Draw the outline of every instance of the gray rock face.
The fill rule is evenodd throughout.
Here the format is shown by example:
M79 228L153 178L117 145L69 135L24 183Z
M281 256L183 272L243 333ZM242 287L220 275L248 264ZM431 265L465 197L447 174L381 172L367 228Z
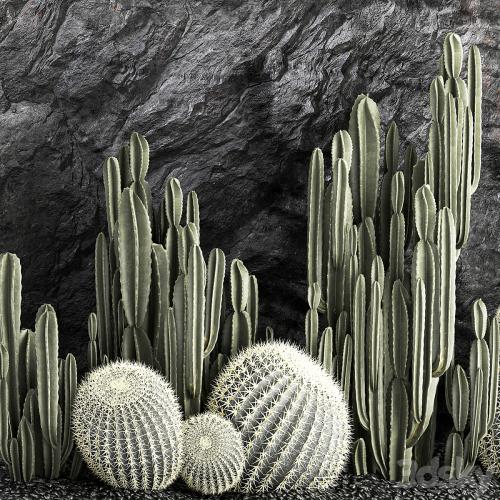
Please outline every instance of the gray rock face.
M101 165L135 129L148 138L152 154L149 180L157 203L166 177L176 175L185 189L198 191L202 213L202 244L205 250L219 245L231 258L240 257L259 278L261 297L261 326L272 325L279 335L301 340L306 303L306 192L308 156L315 145L327 149L333 133L347 125L350 108L359 92L368 92L378 103L384 127L393 119L399 124L403 145L412 140L423 154L429 120L428 87L434 77L444 35L451 29L461 35L465 48L476 42L483 55L484 81L483 177L473 202L471 239L460 257L458 279L459 357L466 357L469 347L468 306L481 295L491 311L500 303L500 188L497 78L499 74L495 29L499 18L495 0L429 1L240 1L84 0L6 1L0 5L0 250L18 253L23 265L24 326L33 326L36 308L45 301L53 304L59 315L62 349L82 353L86 345L86 317L94 308L93 261L94 241L99 230L105 229Z

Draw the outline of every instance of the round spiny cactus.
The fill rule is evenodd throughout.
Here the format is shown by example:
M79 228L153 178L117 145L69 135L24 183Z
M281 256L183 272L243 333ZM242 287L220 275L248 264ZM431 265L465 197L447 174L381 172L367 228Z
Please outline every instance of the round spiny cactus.
M79 386L74 403L72 425L75 442L89 468L101 479L112 486L137 490L159 490L165 488L176 479L180 471L182 456L182 418L177 398L167 381L152 369L138 363L121 361L101 366L89 373Z
M496 412L493 424L488 433L481 441L479 451L479 459L484 469L499 477L500 477L500 396L497 400Z
M351 434L348 408L338 384L325 372L321 366L298 348L283 342L273 342L265 344L258 344L246 349L230 362L216 381L208 405L210 410L231 420L242 435L245 452L244 470L238 488L245 492L263 492L271 490L286 490L302 488L325 488L332 485L343 468L348 456Z
M230 421L218 415L210 413L206 413L189 418L183 423L184 458L181 476L190 488L205 495L211 495L220 494L235 487L242 475L244 460L244 453L241 435Z

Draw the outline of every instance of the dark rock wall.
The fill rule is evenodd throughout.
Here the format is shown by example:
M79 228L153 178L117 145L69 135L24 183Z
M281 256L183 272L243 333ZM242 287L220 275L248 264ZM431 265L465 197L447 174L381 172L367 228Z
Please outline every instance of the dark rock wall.
M202 241L205 251L218 245L231 257L241 257L260 280L262 325L273 325L279 335L302 340L302 324L306 308L305 263L307 160L313 146L328 148L333 131L346 126L350 109L357 94L367 91L378 103L384 127L393 119L399 124L403 145L412 140L423 154L429 120L428 87L434 75L443 37L450 29L461 35L466 50L472 42L480 45L484 68L484 100L483 175L473 202L471 239L459 262L458 285L459 350L465 354L469 347L468 306L478 295L484 298L491 312L500 302L500 170L498 166L498 11L495 0L449 1L328 1L306 0L273 1L81 0L4 0L0 6L0 250L18 253L23 265L23 325L32 326L36 309L43 301L53 303L59 314L62 349L82 353L86 342L86 317L94 307L93 280L93 249L97 231L105 229L101 165L135 129L148 137L152 154L149 179L157 202L165 179L170 175L178 176L185 190L197 189L202 211Z

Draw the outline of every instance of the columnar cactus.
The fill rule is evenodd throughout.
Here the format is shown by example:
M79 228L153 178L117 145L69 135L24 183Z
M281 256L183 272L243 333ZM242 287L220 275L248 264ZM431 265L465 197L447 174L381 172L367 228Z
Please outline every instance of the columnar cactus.
M407 149L403 167L399 166L399 134L396 124L389 125L386 137L383 176L379 192L380 118L375 101L361 94L354 103L349 122L349 130L337 132L332 141L332 182L325 186L323 155L317 147L313 152L309 166L308 259L309 310L306 317L306 347L332 374L341 379L344 390L349 393L352 365L354 369L353 393L356 403L356 417L363 436L355 445L355 464L359 472L378 471L387 478L404 481L408 479L411 461L425 465L432 459L436 424L436 395L440 377L446 373L448 407L454 418L454 429L448 441L445 460L455 478L468 472L476 459L479 441L492 424L492 412L495 406L497 374L490 368L498 362L498 336L490 325L486 338L486 310L481 301L474 304L474 321L476 334L471 353L470 387L464 370L454 363L455 281L456 260L469 235L471 195L476 190L480 173L481 102L481 64L478 48L470 47L467 85L460 77L462 48L459 36L450 33L445 39L440 74L432 83L430 89L431 124L427 152L424 158L418 160L412 145ZM318 312L326 312L326 327L322 335L318 335Z
M183 193L179 181L173 177L166 182L164 196L159 209L154 209L146 176L149 166L149 147L146 139L137 133L132 133L129 144L121 149L118 158L112 157L105 161L103 170L108 226L108 238L102 232L97 237L95 255L96 315L89 320L89 365L119 358L141 361L160 370L169 379L179 396L186 416L198 413L209 386L210 373L222 366L227 345L231 352L254 341L258 326L258 286L255 276L250 275L241 261L235 260L231 266L232 298L237 294L240 300L233 303L235 313L231 314L229 331L225 330L223 299L225 256L221 249L213 249L206 264L199 245L200 215L197 195L193 191L187 195L185 225L181 223L183 212ZM224 332L224 341L217 342Z
M127 361L119 361L102 365L91 371L79 385L74 402L72 426L76 444L89 468L102 480L115 487L146 491L164 489L176 479L180 471L182 459L182 418L177 398L168 382L158 373L143 364Z
M65 359L58 358L58 328L56 314L51 305L44 305L37 311L35 331L20 329L21 309L21 266L18 257L12 254L2 254L0 258L0 316L1 320L0 365L0 456L6 465L12 478L17 481L29 481L34 477L58 478L65 464L70 464L70 477L76 477L82 464L79 455L73 452L73 441L70 425L70 415L76 388L77 367L74 356L69 353Z
M234 488L240 480L244 464L244 452L241 434L235 428L231 422L215 414L209 413L205 413L191 417L183 423L183 442L184 450L183 465L181 473L182 478L190 488L204 495L217 495Z
M245 492L261 492L302 488L325 488L333 485L346 462L350 445L350 421L347 406L339 387L324 369L305 353L291 345L279 341L255 345L246 349L230 361L216 381L208 403L209 410L230 419L242 435L245 452L245 464L238 489Z

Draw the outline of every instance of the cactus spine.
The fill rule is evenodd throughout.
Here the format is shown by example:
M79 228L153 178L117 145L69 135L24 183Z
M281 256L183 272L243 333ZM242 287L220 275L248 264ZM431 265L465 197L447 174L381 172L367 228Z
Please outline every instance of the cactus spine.
M309 308L306 319L306 343L308 351L319 358L349 388L351 373L349 353L353 351L354 381L357 420L363 432L355 447L355 466L358 471L378 471L387 478L403 481L408 479L411 459L423 466L432 458L436 418L436 393L440 377L445 374L448 406L453 416L454 428L448 440L445 460L456 478L470 469L478 453L478 443L492 423L492 413L496 400L495 384L496 376L490 367L498 363L498 335L490 334L485 338L487 318L481 302L474 304L475 339L472 346L469 378L462 368L454 363L455 269L460 250L467 241L470 227L470 201L480 176L481 96L480 54L476 46L469 49L468 84L459 77L462 64L462 48L459 36L450 33L444 41L442 72L430 86L431 123L427 154L419 161L412 146L406 150L404 165L399 167L399 133L395 123L389 126L386 136L384 170L380 195L378 189L380 119L376 104L367 96L361 94L355 101L349 121L349 131L336 132L332 144L332 183L324 186L322 155L316 148L310 163L308 199L309 204L308 249L323 248L321 265L315 252L308 252ZM321 304L325 305L327 327L318 343L318 311L323 312ZM317 225L318 214L323 214L323 224Z
M69 353L65 359L58 358L58 330L56 314L51 305L44 305L37 311L35 331L20 330L21 300L21 267L18 257L12 254L2 254L0 258L0 315L1 319L0 368L0 456L6 465L12 478L17 481L29 481L34 477L58 478L65 463L71 466L71 477L78 475L80 468L79 457L73 450L73 439L69 423L76 386L77 368L75 358Z
M122 148L117 158L111 157L104 162L103 172L109 235L99 234L96 241L95 270L97 312L89 318L88 362L90 366L119 358L141 361L160 370L172 384L180 398L186 416L198 413L206 396L210 379L222 365L225 358L256 339L258 324L258 285L255 276L249 274L242 262L236 259L231 264L231 294L234 311L226 322L223 296L226 255L219 249L212 250L206 264L200 246L200 214L198 198L195 192L187 194L185 220L183 225L183 194L179 180L172 178L166 182L164 196L159 208L154 210L146 176L149 166L149 147L146 139L137 133L132 133L129 144Z

